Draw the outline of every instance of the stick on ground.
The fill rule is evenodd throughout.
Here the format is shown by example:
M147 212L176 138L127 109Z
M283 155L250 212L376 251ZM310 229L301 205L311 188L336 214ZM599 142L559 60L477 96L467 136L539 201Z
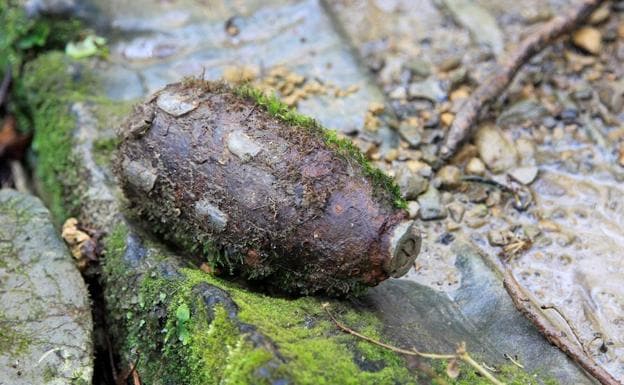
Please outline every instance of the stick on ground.
M541 334L552 344L556 346L575 362L603 385L622 385L603 368L600 366L578 346L562 335L561 330L552 325L545 317L537 305L530 300L509 269L506 269L503 273L503 283L515 306L527 319L533 323Z
M449 159L455 152L460 144L466 140L472 135L481 111L488 105L497 99L505 90L521 67L534 56L561 36L579 27L604 0L583 0L568 13L556 16L522 41L517 48L508 55L498 66L491 76L483 81L460 108L446 137L445 142L440 151L440 156L444 159Z
M412 356L416 356L430 359L445 360L460 360L471 366L479 373L490 381L493 385L506 385L495 377L483 366L475 361L466 350L465 346L462 342L454 354L441 354L420 352L414 348L411 350L401 348L385 343L362 334L352 329L338 321L329 309L329 304L323 304L323 308L336 326L344 332L352 335L373 344L398 353Z

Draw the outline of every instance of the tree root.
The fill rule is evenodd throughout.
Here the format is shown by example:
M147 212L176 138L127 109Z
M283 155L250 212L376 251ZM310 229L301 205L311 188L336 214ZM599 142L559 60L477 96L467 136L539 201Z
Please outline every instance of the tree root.
M506 385L497 379L483 366L475 361L466 350L465 344L461 343L454 354L441 354L420 352L414 348L409 350L390 345L362 334L350 328L338 321L329 309L329 304L323 304L323 308L336 326L344 332L355 336L368 342L384 348L401 354L437 360L446 360L450 361L457 360L461 360L472 367L485 378L487 378L493 385Z
M522 40L518 47L508 55L497 67L489 78L485 79L460 108L450 128L443 145L440 150L441 159L448 159L453 155L460 145L472 135L479 117L480 112L488 105L498 98L505 90L521 67L533 57L561 36L577 28L597 8L602 4L605 0L581 0L579 5L566 14L557 16L542 26L536 31Z

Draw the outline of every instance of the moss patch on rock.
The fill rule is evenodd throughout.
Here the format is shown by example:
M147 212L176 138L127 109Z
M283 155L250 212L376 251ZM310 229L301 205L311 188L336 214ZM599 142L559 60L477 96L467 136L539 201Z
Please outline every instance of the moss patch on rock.
M55 52L41 56L26 65L24 83L28 101L32 111L32 116L36 130L33 146L36 156L36 172L54 219L59 220L77 214L79 202L78 188L80 175L80 163L72 151L72 133L77 124L70 109L73 102L83 100L88 84L92 84L93 79L88 78L88 73L81 73L79 67L74 65L60 52Z
M23 81L25 96L35 128L33 147L35 158L37 179L40 183L41 192L57 223L61 222L69 216L78 216L85 185L81 181L89 171L84 168L79 157L73 149L75 145L73 135L77 125L76 117L71 108L74 103L81 102L96 106L94 109L99 128L106 125L111 116L122 116L130 110L130 103L112 101L103 96L97 78L87 63L77 62L58 51L50 51L27 63L24 70ZM94 143L96 159L104 163L109 162L116 145L116 138L99 140Z
M323 310L323 299L308 297L293 299L271 297L248 289L234 282L224 280L194 268L181 268L166 274L154 267L141 275L138 293L127 287L107 292L108 303L126 304L117 308L117 319L124 336L121 350L128 363L139 357L139 369L145 382L153 384L272 384L281 379L293 384L407 384L427 383L431 380L418 379L422 373L411 372L402 356L339 331ZM106 242L106 274L109 281L132 282L138 278L125 267L124 255L129 230L121 224ZM373 313L354 308L349 302L331 300L331 310L342 322L370 337L384 341L383 326ZM526 372L511 363L497 368L496 377L509 385L556 385L557 381ZM459 377L451 380L446 374L447 362L433 361L431 365L435 375L450 385L485 385L490 383L469 366L462 363ZM211 311L196 291L201 284L220 289L236 304L234 309L226 304L216 303ZM270 342L254 346L248 337L252 330L267 337ZM148 265L156 266L155 260L166 256L150 256ZM240 328L241 323L251 329Z
M122 348L128 360L140 352L140 371L147 382L155 384L172 382L183 384L268 384L277 378L286 379L295 384L416 384L416 377L407 369L403 358L390 351L364 343L339 331L323 311L321 299L309 297L296 299L276 298L250 291L235 283L221 279L193 268L181 268L176 278L164 278L156 271L147 272L141 277L139 294L113 290L107 293L109 303L134 303L134 305L118 309L118 320L124 323L125 336ZM106 245L106 272L108 281L123 281L128 279L123 260L127 230L123 224L108 239ZM380 337L382 325L371 313L356 311L343 302L333 301L331 306L345 321L372 336ZM232 316L230 308L217 304L211 313L197 294L197 288L203 285L222 289L236 305L236 315ZM272 343L256 346L251 344L246 331L248 327L268 338ZM188 319L181 310L187 307L189 311Z
M47 17L30 18L26 15L21 2L10 0L0 1L0 78L4 77L6 71L10 69L13 75L12 96L8 102L8 111L17 117L19 130L30 131L32 127L29 111L29 106L24 94L25 92L21 74L22 68L24 63L33 59L43 52L52 49L63 49L66 43L76 38L83 30L80 20L74 19Z
M498 380L507 385L559 385L558 381L552 378L546 378L538 373L528 373L521 368L511 363L497 367L496 372L493 373ZM446 369L449 362L441 362L434 367L437 375L441 377L450 385L491 385L492 383L478 373L471 367L463 363L460 364L460 375L455 379L450 379L446 374Z

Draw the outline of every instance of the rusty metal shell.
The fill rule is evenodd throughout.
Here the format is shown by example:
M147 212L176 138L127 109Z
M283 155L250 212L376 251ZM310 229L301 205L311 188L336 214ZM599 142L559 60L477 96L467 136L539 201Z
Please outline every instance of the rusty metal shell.
M345 293L363 285L373 286L389 277L401 277L412 266L420 248L420 237L416 224L407 220L405 211L395 207L392 194L377 186L360 164L327 142L322 129L286 121L269 113L252 98L242 96L224 85L196 81L191 83L169 85L139 106L121 129L122 139L116 169L125 194L136 212L149 223L148 227L165 238L193 253L201 253L212 263L252 279L261 279L287 291L303 293L322 291L329 293Z

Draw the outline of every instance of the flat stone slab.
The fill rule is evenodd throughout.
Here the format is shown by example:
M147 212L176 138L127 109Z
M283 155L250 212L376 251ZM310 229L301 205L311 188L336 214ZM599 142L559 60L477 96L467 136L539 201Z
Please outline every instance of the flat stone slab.
M61 385L90 384L93 372L92 323L88 293L82 277L72 261L72 257L52 224L48 211L38 199L12 190L0 190L0 385L25 385L42 384Z

